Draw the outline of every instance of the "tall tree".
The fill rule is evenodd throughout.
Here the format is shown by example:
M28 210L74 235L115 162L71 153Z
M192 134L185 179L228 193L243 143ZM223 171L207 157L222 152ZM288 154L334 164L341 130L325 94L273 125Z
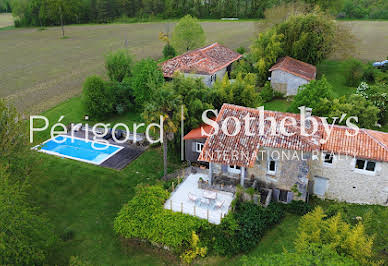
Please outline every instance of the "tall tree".
M197 19L189 15L184 16L186 17L181 18L175 27L172 36L172 45L179 53L183 53L190 50L203 46L205 42L206 38L204 31Z
M163 119L162 138L163 144L163 151L164 173L164 180L167 176L167 150L169 137L173 135L178 129L179 123L181 116L180 108L182 103L181 99L167 84L160 89L156 91L152 100L153 101L148 102L143 112L143 117L147 123L160 123L160 117L164 118Z
M48 16L55 20L59 21L62 31L62 37L65 37L64 28L65 20L72 17L76 16L78 11L79 11L80 5L80 0L46 0L48 1L47 6L47 12Z

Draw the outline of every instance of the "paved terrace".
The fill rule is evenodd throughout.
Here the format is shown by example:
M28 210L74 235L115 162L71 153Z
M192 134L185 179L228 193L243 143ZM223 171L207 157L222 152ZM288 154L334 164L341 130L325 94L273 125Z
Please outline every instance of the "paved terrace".
M176 212L181 212L195 216L200 218L207 219L211 223L216 224L220 224L221 218L225 216L228 213L230 205L234 197L234 193L217 191L217 201L225 201L221 209L214 206L214 200L210 205L203 204L201 205L199 200L195 203L188 198L189 192L199 197L199 198L203 198L203 193L207 190L199 189L198 186L198 181L201 176L203 180L208 180L207 174L201 173L196 174L190 174L175 190L171 195L169 199L165 202L164 208L171 209Z

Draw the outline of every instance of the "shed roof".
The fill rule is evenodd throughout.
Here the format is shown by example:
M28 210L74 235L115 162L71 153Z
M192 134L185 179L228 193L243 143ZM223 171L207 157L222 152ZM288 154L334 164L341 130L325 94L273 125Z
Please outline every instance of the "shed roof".
M302 78L306 79L307 80L312 80L316 78L316 67L312 65L293 58L287 56L278 60L278 61L275 65L271 67L269 71L277 70L281 70Z
M193 73L200 74L211 75L220 70L228 66L228 65L241 58L241 55L226 47L221 45L216 42L210 45L190 51L161 63L161 67L164 75L164 77L172 77L175 72L178 71L185 73Z
M194 139L198 139L205 138L208 136L202 134L202 129L208 134L212 131L213 127L207 124L202 124L200 127L193 129L187 134L184 136L184 140ZM215 120L215 118L212 119Z

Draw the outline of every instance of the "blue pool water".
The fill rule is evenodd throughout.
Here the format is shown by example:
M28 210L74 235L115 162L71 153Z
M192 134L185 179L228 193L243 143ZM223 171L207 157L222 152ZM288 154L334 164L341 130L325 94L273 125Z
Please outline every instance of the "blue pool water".
M99 165L115 153L123 148L118 146L113 145L109 145L93 142L92 141L86 142L85 140L78 138L72 138L69 136L58 136L54 138L62 143L57 143L53 138L40 145L39 150L47 153L52 154L59 156L82 161L90 163Z

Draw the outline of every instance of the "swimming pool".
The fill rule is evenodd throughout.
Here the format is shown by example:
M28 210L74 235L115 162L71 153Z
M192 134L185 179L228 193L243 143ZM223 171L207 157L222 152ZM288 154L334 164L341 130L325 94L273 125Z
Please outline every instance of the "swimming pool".
M124 148L122 147L110 144L105 144L94 141L90 141L86 142L84 139L70 136L61 135L48 140L41 144L36 146L33 148L41 152L67 158L89 163L99 165L115 154ZM57 143L56 140L62 143Z

